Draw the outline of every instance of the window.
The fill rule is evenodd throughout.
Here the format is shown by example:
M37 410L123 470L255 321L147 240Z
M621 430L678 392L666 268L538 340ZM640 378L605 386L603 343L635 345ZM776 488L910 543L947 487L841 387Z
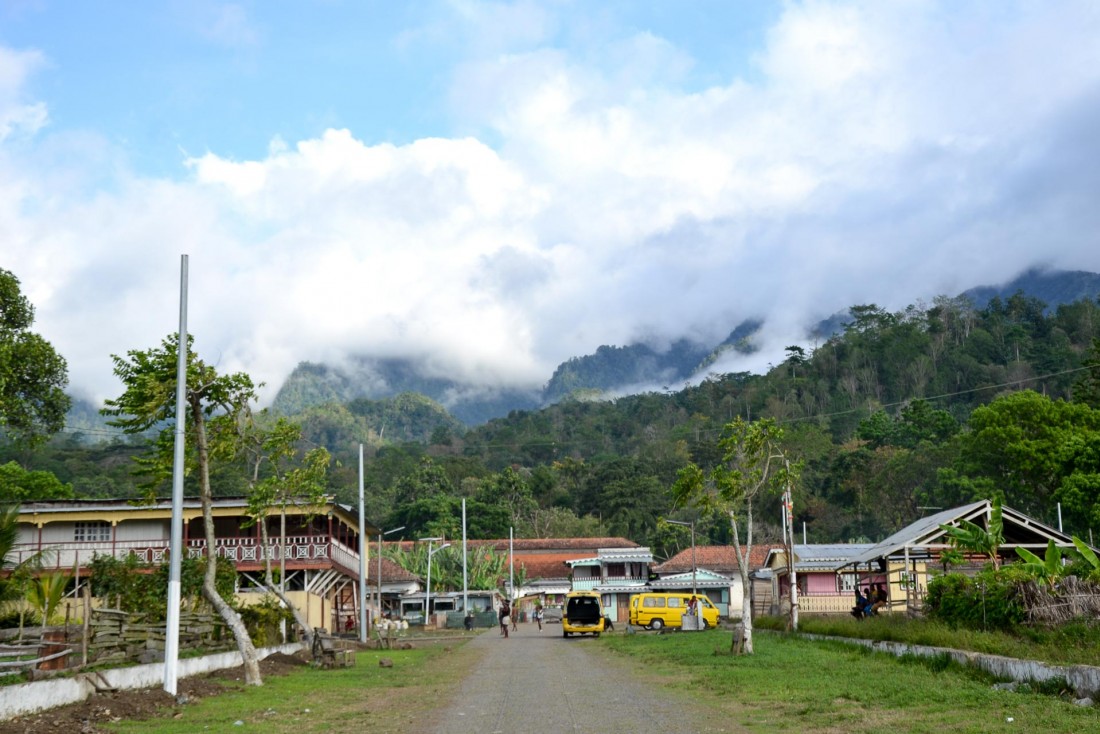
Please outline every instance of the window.
M668 607L673 608L680 608L682 600L678 598L674 597L670 597L668 600Z
M647 597L643 599L643 607L664 607L664 599L659 597Z
M99 542L111 540L111 527L109 523L101 521L95 521L91 522L76 522L74 530L74 541L81 542Z

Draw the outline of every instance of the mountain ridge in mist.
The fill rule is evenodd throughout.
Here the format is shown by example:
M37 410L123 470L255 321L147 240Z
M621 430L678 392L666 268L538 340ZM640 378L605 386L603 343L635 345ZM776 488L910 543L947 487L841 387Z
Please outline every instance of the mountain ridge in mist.
M630 393L633 387L648 385L680 385L701 373L722 354L730 349L746 354L753 352L753 338L767 326L759 319L746 319L736 326L722 342L710 346L682 337L662 352L642 342L623 346L600 345L594 353L570 358L558 366L540 391L467 385L443 378L423 376L413 360L360 357L349 360L350 367L336 367L304 362L293 371L274 398L273 410L291 415L320 402L389 398L402 392L419 392L437 401L466 426L477 425L515 410L532 410L567 399ZM1054 271L1031 268L1004 284L976 286L959 295L971 299L976 308L984 308L994 297L1008 298L1018 292L1046 303L1048 309L1100 294L1100 274L1082 271ZM844 312L822 320L809 330L807 338L825 338L842 329L851 318Z

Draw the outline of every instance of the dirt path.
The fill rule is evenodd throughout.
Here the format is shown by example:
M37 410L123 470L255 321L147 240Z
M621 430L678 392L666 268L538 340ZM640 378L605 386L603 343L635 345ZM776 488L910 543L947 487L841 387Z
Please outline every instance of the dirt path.
M534 624L523 624L505 640L493 629L466 644L480 658L459 687L453 700L433 713L432 731L438 734L493 734L528 730L562 732L625 731L730 732L711 711L684 697L645 683L622 662L595 651L593 638L563 638L560 624L544 624L541 633Z

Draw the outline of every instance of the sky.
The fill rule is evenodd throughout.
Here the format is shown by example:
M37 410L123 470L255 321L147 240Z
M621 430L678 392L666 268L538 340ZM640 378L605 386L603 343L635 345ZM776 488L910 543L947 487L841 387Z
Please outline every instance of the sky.
M15 273L37 312L34 327L67 359L72 393L96 401L120 395L110 356L153 347L178 327L182 255L188 261L188 327L204 360L266 383L265 402L300 361L336 364L357 356L409 358L430 375L475 385L538 388L563 360L609 345L645 343L659 349L684 336L715 344L746 318L765 320L756 356L732 355L711 370L759 370L782 359L786 345L806 344L812 324L852 305L874 303L891 311L977 285L1004 283L1029 267L1100 271L1100 4L1090 0L891 1L619 0L377 2L373 0L122 1L0 0L0 267Z

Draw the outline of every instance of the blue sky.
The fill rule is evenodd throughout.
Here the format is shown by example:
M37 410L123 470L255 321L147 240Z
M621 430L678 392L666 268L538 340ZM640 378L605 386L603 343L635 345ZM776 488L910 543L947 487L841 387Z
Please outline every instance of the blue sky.
M68 360L74 389L95 399L117 395L109 355L154 345L175 326L180 254L191 258L190 323L200 354L276 386L300 360L337 362L354 355L412 358L428 373L481 385L540 386L559 362L606 344L664 344L683 336L716 343L746 317L765 320L758 356L718 365L720 369L760 369L805 335L815 321L859 302L895 309L980 284L1003 282L1032 265L1100 271L1100 5L1087 0L1050 2L829 2L341 2L71 2L0 0L0 266L16 273L37 308L37 328Z

